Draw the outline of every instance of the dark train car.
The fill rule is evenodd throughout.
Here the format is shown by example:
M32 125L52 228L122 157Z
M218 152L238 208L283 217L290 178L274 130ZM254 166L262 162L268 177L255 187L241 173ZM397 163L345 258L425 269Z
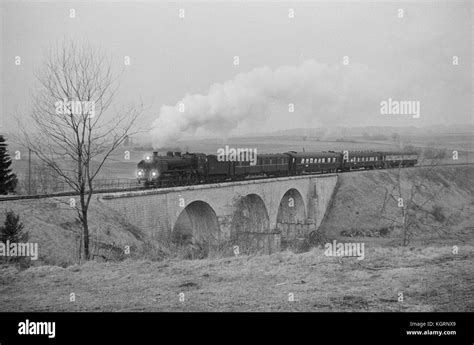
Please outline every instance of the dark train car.
M215 181L224 181L232 176L233 172L233 162L227 161L220 161L216 155L206 155L206 164L207 168L204 176L205 180L210 182Z
M340 167L342 156L340 153L332 152L299 152L291 151L287 153L291 158L290 168L292 175L296 175L316 173L325 173L336 172Z
M383 168L406 167L411 167L415 166L418 162L418 154L415 152L411 152L393 151L391 152L381 152L380 154L382 158L383 164Z
M256 175L275 176L285 176L289 174L289 163L290 157L286 154L261 154L256 156L256 161L254 165L249 161L234 162L234 174L236 178L242 178L248 176Z
M343 161L341 167L341 171L346 171L364 169L374 169L383 167L383 161L382 156L380 152L368 151L346 151L342 153L343 157Z

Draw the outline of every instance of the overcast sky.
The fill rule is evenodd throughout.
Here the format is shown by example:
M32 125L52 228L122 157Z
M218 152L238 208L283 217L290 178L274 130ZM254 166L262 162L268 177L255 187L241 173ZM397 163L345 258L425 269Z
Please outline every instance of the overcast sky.
M40 2L3 2L1 6L2 125L8 130L15 125L13 117L15 111L26 112L30 109L34 82L33 71L41 67L44 50L64 38L85 39L111 56L117 66L123 66L124 56L130 56L131 66L126 66L121 85L119 101L124 102L140 98L150 107L143 121L151 126L166 106L175 106L187 95L201 94L206 104L198 109L214 108L218 101L221 113L248 101L245 97L224 105L225 100L205 99L212 84L217 90L226 83L253 82L256 68L267 68L264 76L285 82L285 66L300 75L315 67L314 80L300 83L289 76L289 81L302 88L316 88L314 92L296 91L289 96L281 86L276 92L282 99L255 109L266 113L257 122L248 124L248 115L242 116L242 124L228 124L229 130L266 131L287 128L335 125L423 125L472 123L472 46L472 1L408 2L254 2L158 2ZM389 98L400 100L416 100L421 102L421 116L417 119L410 116L384 116L380 114L380 102ZM337 100L325 95L318 98L317 91L342 88ZM286 103L294 97L295 113L289 115ZM452 56L458 56L459 66L452 65ZM262 102L267 102L268 92L261 92ZM185 9L185 18L179 18L179 8ZM21 65L15 66L15 56L21 56ZM349 56L349 65L343 66L343 56ZM70 18L70 8L75 9L76 17ZM289 9L294 9L294 18L289 18ZM234 65L234 56L239 56L239 65ZM403 18L399 18L399 8L404 10ZM219 128L206 123L207 129ZM217 114L216 121L227 115Z

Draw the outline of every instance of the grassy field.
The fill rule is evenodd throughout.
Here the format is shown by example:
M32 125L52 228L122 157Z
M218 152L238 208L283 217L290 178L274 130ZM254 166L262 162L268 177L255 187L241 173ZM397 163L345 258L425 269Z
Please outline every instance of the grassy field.
M208 260L127 261L120 263L101 263L91 262L84 265L65 268L50 266L38 267L19 272L12 268L3 268L0 272L0 306L3 311L354 311L474 311L474 241L470 240L463 244L453 241L449 244L433 243L406 247L387 246L368 238L361 238L366 244L366 258L360 261L355 258L339 259L325 256L323 249L314 249L307 253L297 254L286 252L265 256L246 256ZM459 244L458 255L451 254L453 244ZM70 302L70 293L75 293L76 302ZM403 301L399 301L399 293L403 293Z

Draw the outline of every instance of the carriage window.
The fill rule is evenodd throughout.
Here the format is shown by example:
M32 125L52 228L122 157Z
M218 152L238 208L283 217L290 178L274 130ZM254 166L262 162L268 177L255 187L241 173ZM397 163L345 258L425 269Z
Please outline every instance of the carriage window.
M310 158L310 163L313 163L313 158Z
M322 158L322 163L325 163L325 158Z
M301 164L304 164L304 160L305 161L303 157L301 160Z

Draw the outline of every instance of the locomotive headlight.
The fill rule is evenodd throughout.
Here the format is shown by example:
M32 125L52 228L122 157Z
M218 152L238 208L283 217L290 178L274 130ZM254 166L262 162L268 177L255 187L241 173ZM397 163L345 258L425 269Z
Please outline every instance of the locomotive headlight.
M137 173L138 178L139 177L143 177L144 175L144 171L142 170L138 170Z
M159 174L157 170L152 170L151 173L152 178L157 178Z

